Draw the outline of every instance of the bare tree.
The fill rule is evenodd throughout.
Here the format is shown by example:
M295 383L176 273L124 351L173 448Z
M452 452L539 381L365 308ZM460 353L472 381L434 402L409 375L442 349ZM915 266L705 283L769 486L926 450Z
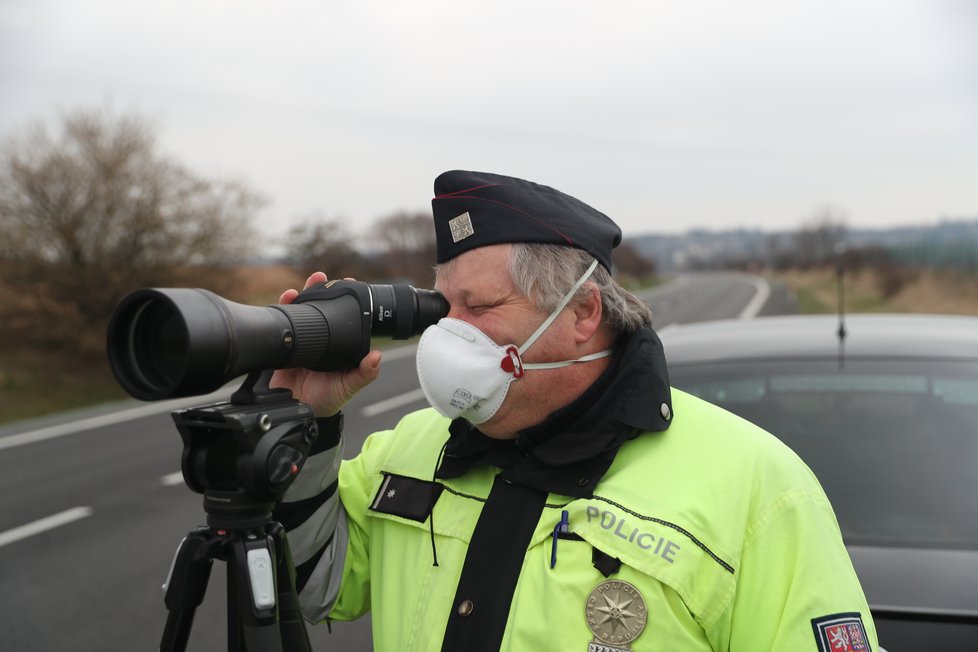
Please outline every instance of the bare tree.
M365 281L376 280L377 271L368 259L355 247L353 235L345 222L339 219L330 220L320 216L312 216L290 230L289 235L289 256L293 264L304 274L314 271L324 271L331 276L344 277L349 276Z
M249 221L262 200L239 183L204 180L157 153L153 133L139 117L116 117L93 111L78 111L68 114L53 137L43 125L37 125L22 138L9 141L0 153L0 261L7 290L22 299L15 306L0 306L0 321L12 312L22 321L33 321L44 328L33 332L32 339L46 342L72 340L75 346L101 341L105 321L117 301L128 291L147 284L203 284L201 271L245 254L250 238Z
M612 261L616 275L638 280L644 280L654 275L656 271L655 261L646 257L634 246L626 242L622 242L612 253Z
M374 238L381 248L384 267L389 278L396 279L407 279L424 288L432 282L436 253L436 242L433 223L431 215L421 212L414 213L398 212L380 220L373 229Z
M837 256L845 237L846 230L846 217L844 212L830 207L823 207L814 213L795 234L794 239L796 263L805 266L828 263Z

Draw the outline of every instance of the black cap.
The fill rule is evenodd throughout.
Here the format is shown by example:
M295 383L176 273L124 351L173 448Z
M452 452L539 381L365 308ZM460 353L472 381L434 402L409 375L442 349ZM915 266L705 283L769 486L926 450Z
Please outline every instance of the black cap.
M554 244L577 248L588 252L610 271L612 249L621 242L621 230L610 218L580 201L550 187L511 177L488 173L455 170L438 175L434 183L435 196L432 201L437 244L437 262L443 263L469 250L488 245L506 243L537 243Z

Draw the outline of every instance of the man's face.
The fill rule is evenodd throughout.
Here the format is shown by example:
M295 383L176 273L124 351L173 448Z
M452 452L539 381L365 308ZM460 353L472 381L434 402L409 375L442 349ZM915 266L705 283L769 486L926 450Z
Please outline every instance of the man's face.
M548 316L517 289L509 273L509 259L510 245L492 245L468 251L456 257L448 272L439 275L435 286L451 304L448 317L468 322L486 334L497 344L521 346ZM530 370L510 386L506 399L497 413L478 428L487 435L499 438L514 438L518 430L540 422L563 403L554 404L554 393L546 391L547 387L559 374L559 370ZM565 309L525 354L524 362L548 362L574 357L573 344L573 311Z

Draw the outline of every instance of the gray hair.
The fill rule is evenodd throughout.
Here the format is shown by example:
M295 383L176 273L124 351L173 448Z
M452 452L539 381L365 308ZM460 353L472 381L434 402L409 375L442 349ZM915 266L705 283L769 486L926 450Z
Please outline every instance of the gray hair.
M543 311L548 313L554 310L564 296L593 262L594 258L583 250L557 245L529 243L517 243L512 246L510 258L510 273L517 288ZM653 317L651 309L637 297L620 286L600 263L588 279L599 289L603 310L603 321L617 333L631 333L643 327L651 326ZM587 282L577 292L577 299L587 296Z
M531 243L514 243L511 248L509 266L510 274L518 290L532 301L536 307L545 312L551 313L595 259L584 250L558 245ZM617 334L634 332L640 328L651 326L653 317L651 309L637 297L620 286L603 266L598 264L589 279L599 290L603 309L603 321ZM456 258L435 266L436 279L450 273ZM588 282L577 291L577 299L586 298Z

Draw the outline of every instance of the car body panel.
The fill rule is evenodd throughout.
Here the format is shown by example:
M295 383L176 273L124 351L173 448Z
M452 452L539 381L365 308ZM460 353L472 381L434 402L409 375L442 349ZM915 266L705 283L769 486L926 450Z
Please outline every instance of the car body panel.
M845 336L840 345L838 316L825 315L729 320L670 327L661 332L672 384L751 420L787 442L817 474L835 508L850 555L874 614L881 643L890 652L915 649L978 650L978 318L928 315L852 315L844 317Z
M963 316L857 314L840 317L829 315L760 317L752 320L723 320L686 325L666 327L660 334L666 347L667 360L674 359L688 365L703 361L776 359L811 357L833 359L838 357L840 341L838 331L840 323L844 326L843 351L846 356L895 357L934 357L978 360L978 318Z

